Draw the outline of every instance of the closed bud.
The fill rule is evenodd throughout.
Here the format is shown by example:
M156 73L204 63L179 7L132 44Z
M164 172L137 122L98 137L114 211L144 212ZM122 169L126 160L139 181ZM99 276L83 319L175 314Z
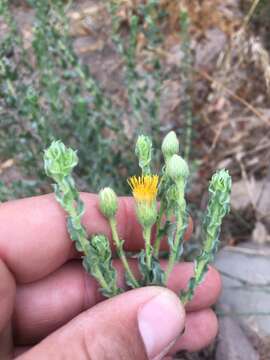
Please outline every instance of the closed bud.
M99 192L99 206L100 210L105 217L107 218L111 218L115 216L117 211L118 204L117 201L117 197L115 193L111 188L108 187L103 189Z
M229 194L231 190L231 184L232 182L231 177L229 174L228 170L224 169L223 169L221 170L220 170L213 175L210 184L210 189L212 192L217 191L219 191L226 194Z
M44 166L46 174L51 177L56 181L60 180L71 173L73 169L78 163L78 158L76 152L72 149L67 147L60 141L53 141L49 148L45 150L44 157Z
M189 170L187 162L180 156L175 154L170 158L166 166L166 173L172 180L176 181L180 179L186 179L189 175Z
M100 234L98 235L94 235L91 239L91 251L94 253L91 255L97 256L97 262L104 263L111 260L111 251L109 242L106 236Z
M228 170L222 169L217 172L213 175L209 185L210 200L209 205L212 211L212 208L219 209L212 212L222 217L229 212L230 208L230 197L232 182L231 177Z
M176 134L174 131L170 131L165 137L162 143L162 152L164 157L166 161L170 159L174 154L178 154L179 152L179 142L177 138Z
M150 166L152 154L152 142L150 138L146 136L142 135L140 135L137 140L135 149L135 153L139 160L139 165L143 171L144 174L150 174Z

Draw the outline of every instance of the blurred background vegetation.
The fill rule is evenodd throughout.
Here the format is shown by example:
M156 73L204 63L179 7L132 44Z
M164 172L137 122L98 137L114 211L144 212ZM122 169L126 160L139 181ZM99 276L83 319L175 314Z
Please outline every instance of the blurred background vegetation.
M227 167L233 177L232 212L224 229L224 237L229 244L236 244L250 237L258 222L264 226L268 237L269 225L267 219L269 204L262 203L269 189L270 131L270 119L269 2L262 0L209 0L201 1L134 0L78 1L48 0L0 0L0 201L45 193L52 190L43 170L43 151L53 139L60 139L67 145L77 149L80 161L76 171L78 186L83 191L97 191L105 186L111 185L118 194L128 194L127 177L138 172L137 161L134 154L134 145L138 134L145 133L153 137L155 168L159 171L162 161L159 149L162 137L173 128L180 137L182 154L189 162L192 176L188 194L191 212L196 222L204 208L207 195L207 182L217 168ZM199 239L200 229L198 225L195 229L194 239Z
M80 161L77 171L77 176L81 190L96 191L106 185L112 185L119 194L126 193L126 177L137 171L134 153L134 143L139 132L153 136L154 146L160 145L160 139L168 129L161 127L159 114L162 86L166 76L156 51L163 41L162 29L167 15L155 0L129 10L127 20L120 17L121 2L108 2L102 6L101 12L105 10L111 15L111 27L110 34L114 50L121 60L123 84L126 88L124 105L116 102L108 88L92 75L91 64L83 63L74 50L68 16L73 10L71 2L57 1L30 0L22 4L31 18L31 29L20 28L16 18L16 1L1 0L0 12L3 32L1 37L0 72L1 77L0 90L0 149L1 159L5 165L13 165L20 176L14 180L9 178L1 182L0 193L1 201L26 196L47 191L42 162L42 152L53 139L61 139L66 144L78 150ZM147 71L138 69L137 54L140 36L143 36L143 49L149 53L143 65L148 67ZM156 153L156 163L158 164L160 155Z
M42 161L42 152L53 139L61 139L68 145L78 149L80 163L77 169L77 176L81 190L96 191L110 183L120 195L127 193L126 176L137 172L136 160L134 156L134 143L138 134L143 132L152 136L156 148L155 161L158 169L160 162L159 144L164 134L172 129L176 130L182 141L182 153L190 162L194 177L203 175L206 182L215 168L224 164L239 176L242 171L229 153L222 157L222 150L228 151L228 142L233 131L238 130L238 123L226 131L225 117L238 116L247 112L262 120L262 124L267 124L262 113L252 104L253 90L264 92L269 89L269 66L264 22L269 8L268 1L242 1L236 9L219 1L205 1L203 5L196 1L119 1L107 0L102 3L95 1L86 1L40 0L16 1L0 0L0 152L1 170L0 201L45 192L49 189L44 177ZM243 80L251 79L250 66L257 67L257 74L265 83L255 82L251 90L250 80L248 94ZM253 30L262 35L260 39L252 35ZM264 107L267 100L265 96L261 101ZM253 51L251 60L245 55ZM255 8L248 14L255 2Z

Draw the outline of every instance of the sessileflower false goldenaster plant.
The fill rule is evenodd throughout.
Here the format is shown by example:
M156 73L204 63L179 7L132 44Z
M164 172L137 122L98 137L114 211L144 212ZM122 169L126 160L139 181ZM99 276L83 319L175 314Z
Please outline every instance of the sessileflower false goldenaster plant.
M128 257L124 249L124 240L119 237L116 215L118 208L118 200L114 191L109 187L102 189L99 194L99 209L102 215L107 219L111 229L111 236L115 246L118 257L121 261L125 272L126 288L136 288L149 285L167 286L169 277L176 263L180 261L183 251L183 241L189 218L185 197L185 190L189 174L188 164L179 154L179 142L175 133L171 131L163 140L161 149L164 157L164 164L160 176L151 170L151 162L153 149L151 139L143 135L138 137L135 151L142 174L132 176L127 180L132 192L137 219L141 227L145 245L143 250L137 255L141 276L135 276L129 264ZM67 228L77 250L83 253L82 259L85 270L95 277L104 296L111 297L125 291L118 287L116 272L112 263L112 254L108 238L103 234L94 234L90 238L81 221L84 210L84 204L75 185L72 175L73 168L78 164L77 152L67 147L60 141L54 141L44 154L44 165L46 173L55 181L54 188L56 198L67 214ZM219 242L219 235L223 217L229 212L230 204L231 178L227 170L222 169L214 174L209 185L209 199L202 226L202 246L201 253L194 259L194 275L190 280L186 289L179 294L181 301L185 304L192 299L197 287L202 281L217 250ZM167 241L169 246L169 254L167 267L163 269L160 264L160 246L162 240Z

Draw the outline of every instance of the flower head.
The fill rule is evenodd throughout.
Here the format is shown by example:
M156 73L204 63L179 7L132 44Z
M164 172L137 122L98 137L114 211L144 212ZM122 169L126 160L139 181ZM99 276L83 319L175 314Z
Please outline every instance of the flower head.
M134 176L128 179L128 184L130 185L134 197L137 202L143 202L150 203L156 200L157 193L158 189L158 181L159 179L157 175L146 175L144 176L140 176L138 177Z
M128 182L132 190L135 199L137 204L136 209L137 216L140 223L144 228L148 228L152 226L156 222L157 214L157 208L156 199L158 188L158 179L159 179L157 175L146 175L144 176L140 176L138 177L134 176L128 179Z

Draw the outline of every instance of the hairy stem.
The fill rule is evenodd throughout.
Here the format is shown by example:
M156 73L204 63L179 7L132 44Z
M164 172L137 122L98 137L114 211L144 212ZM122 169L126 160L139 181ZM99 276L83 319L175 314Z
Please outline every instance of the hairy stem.
M155 257L158 258L160 247L161 241L163 237L163 232L161 231L162 219L165 208L165 205L163 201L161 201L160 207L158 213L156 225L156 238L154 244L154 248L153 252Z
M183 237L185 228L186 202L184 196L184 187L185 185L184 180L181 180L176 183L177 188L178 192L178 207L176 217L176 228L173 247L171 249L167 268L165 274L165 282L167 282L170 274L173 269L174 265L178 259L179 249L183 240Z
M151 237L151 227L145 227L143 230L143 235L145 243L146 262L147 267L150 273L151 269L152 259L152 254Z
M129 279L131 284L132 284L132 287L137 288L139 287L139 284L134 275L128 263L125 253L123 249L123 243L120 239L118 235L117 228L117 226L115 218L110 218L109 221L112 233L112 238L115 244L117 251L119 257L121 261Z
M213 175L209 187L209 193L210 195L206 212L203 222L203 230L204 238L202 251L199 256L197 256L194 262L194 275L190 280L186 291L182 291L180 295L180 299L184 305L193 298L196 288L203 280L204 276L207 272L209 263L213 260L214 255L217 251L219 240L219 235L223 217L229 212L230 206L231 178L229 174L226 170L221 170Z
M99 267L96 267L95 270L95 277L98 281L102 289L103 289L108 292L112 294L111 296L114 296L119 294L119 289L116 287L115 287L112 292L112 287L108 284L103 275Z

